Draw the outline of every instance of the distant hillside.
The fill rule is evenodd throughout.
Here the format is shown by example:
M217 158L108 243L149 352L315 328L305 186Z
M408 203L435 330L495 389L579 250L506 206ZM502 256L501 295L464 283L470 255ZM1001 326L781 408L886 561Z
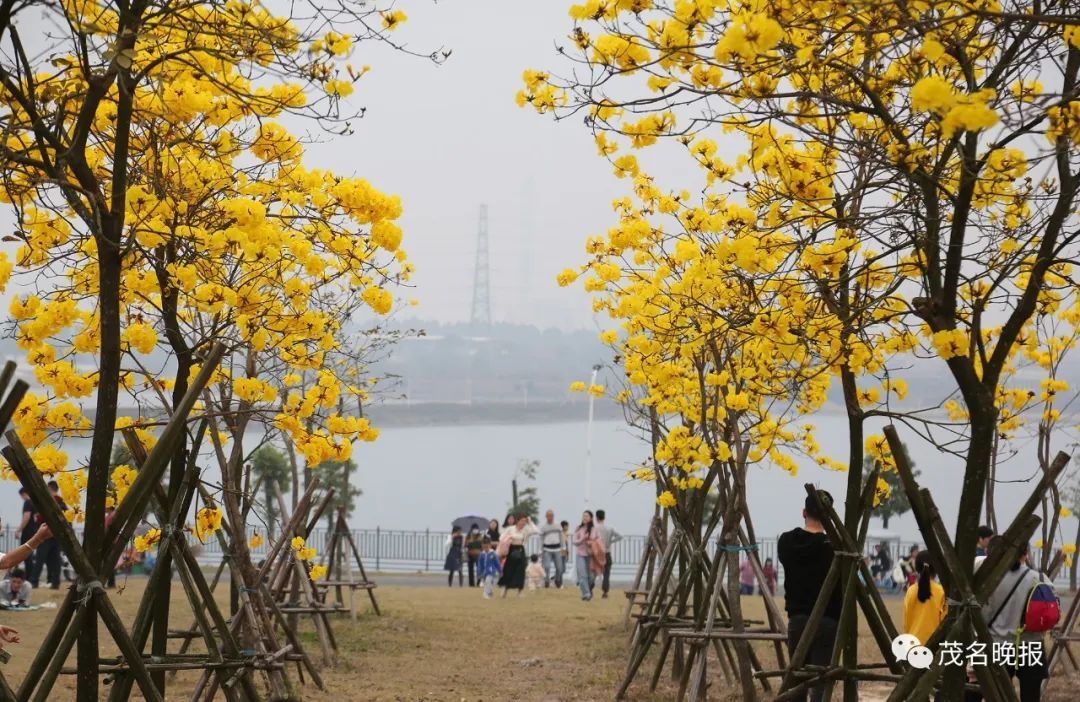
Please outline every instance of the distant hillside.
M532 326L500 324L477 328L466 325L443 325L436 323L418 323L413 327L423 329L423 336L407 337L395 345L387 357L375 364L375 371L400 377L399 385L392 394L413 403L511 403L524 406L538 402L564 403L575 399L567 388L574 381L588 381L594 364L610 364L612 352L601 343L595 332L577 331L541 330Z
M377 427L423 426L514 424L530 424L571 422L584 423L587 418L587 401L583 398L572 402L532 402L525 404L519 402L487 403L385 403L372 406L367 415ZM595 401L594 417L597 421L610 420L622 420L624 416L622 408L606 398Z

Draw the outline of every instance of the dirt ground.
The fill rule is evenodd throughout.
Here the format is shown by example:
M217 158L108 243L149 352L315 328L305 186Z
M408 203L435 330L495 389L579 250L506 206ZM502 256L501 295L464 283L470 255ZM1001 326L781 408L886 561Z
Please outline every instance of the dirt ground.
M514 700L529 702L611 701L625 670L628 637L622 625L623 593L613 591L610 599L581 602L575 587L484 601L478 590L439 587L426 580L420 586L383 586L375 591L384 616L374 616L364 597L356 624L345 615L332 620L339 647L337 666L323 670L327 693L306 685L304 697L342 702L498 702ZM8 647L14 658L1 669L14 688L19 684L56 611L47 609L24 613L0 612L0 621L20 629L22 644ZM648 684L655 662L647 660L630 691L630 701L665 702L675 699L677 686L665 672L656 693L650 693ZM145 580L133 577L110 595L122 617L129 620L136 610ZM1053 702L1076 699L1077 676L1054 678L1044 699ZM185 700L198 675L184 672L169 683L168 700ZM175 628L186 628L192 618L177 585L172 616ZM64 675L50 697L51 702L74 699L74 677ZM715 664L710 699L738 699L733 691L726 690ZM865 686L859 698L869 702L886 698L888 688ZM320 651L310 623L302 628L302 639L312 656ZM868 634L860 642L860 655L873 660L876 649ZM748 617L762 616L759 598L744 598ZM61 592L35 592L36 602L61 601ZM102 626L103 655L116 655L107 633ZM775 667L775 656L767 645L760 649L766 666ZM888 600L899 615L899 599Z

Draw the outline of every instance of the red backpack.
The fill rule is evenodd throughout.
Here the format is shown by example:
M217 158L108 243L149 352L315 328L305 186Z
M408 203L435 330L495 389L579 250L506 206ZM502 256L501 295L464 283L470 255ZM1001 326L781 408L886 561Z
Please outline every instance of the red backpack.
M1017 641L1023 632L1038 633L1052 630L1060 620L1060 602L1051 584L1040 580L1032 588L1028 593L1023 616L1015 629ZM991 627L995 621L1026 577L1026 573L1021 573L997 611L987 624Z
M1022 630L1028 632L1044 632L1052 630L1058 623L1061 617L1060 602L1051 584L1044 582L1040 582L1033 587L1029 594L1022 624Z

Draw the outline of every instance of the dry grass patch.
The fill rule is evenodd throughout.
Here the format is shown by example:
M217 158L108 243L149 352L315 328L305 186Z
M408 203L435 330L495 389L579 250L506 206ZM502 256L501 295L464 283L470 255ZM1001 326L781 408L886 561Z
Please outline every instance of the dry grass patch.
M385 616L377 617L367 611L366 598L359 600L362 613L355 625L347 616L332 620L340 649L338 665L322 673L330 693L321 693L309 685L304 691L307 698L346 702L505 702L579 702L611 700L625 671L628 637L622 626L623 595L613 591L611 599L582 603L575 587L484 601L479 590L424 585L380 587L376 592ZM55 609L24 613L3 613L3 621L20 629L24 643L10 648L14 659L2 670L12 684L17 686L53 619ZM678 689L667 669L655 694L647 688L655 663L655 653L642 667L628 699L638 702L670 702ZM112 597L123 618L130 620L136 610L146 579L132 579ZM1063 702L1077 699L1075 692L1080 677L1058 675L1047 688L1046 702ZM726 689L718 666L711 660L711 699L739 700L736 690ZM182 673L173 680L168 700L184 700L197 679L198 673ZM186 628L192 619L177 584L172 617L174 628ZM74 676L63 676L50 698L56 701L75 699ZM864 628L860 638L860 655L869 660L877 658L875 643ZM864 686L859 697L864 702L886 699L888 690L881 686ZM759 598L744 598L747 617L764 618ZM302 627L302 638L312 656L319 653L312 626ZM757 645L765 666L775 668L775 654L770 644ZM34 593L38 602L62 600L62 592L46 591ZM887 603L899 622L899 598L888 598ZM116 653L102 627L105 656Z

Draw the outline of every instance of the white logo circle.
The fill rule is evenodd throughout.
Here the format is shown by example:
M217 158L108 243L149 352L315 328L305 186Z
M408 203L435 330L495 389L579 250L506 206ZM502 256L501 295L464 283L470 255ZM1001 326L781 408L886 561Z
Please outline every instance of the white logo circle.
M929 648L919 645L910 649L906 660L913 668L920 669L929 669L933 661L934 657L932 652Z
M915 635L907 634L900 634L891 641L891 649L894 656L897 661L907 661L909 653L912 649L921 645L921 643Z

